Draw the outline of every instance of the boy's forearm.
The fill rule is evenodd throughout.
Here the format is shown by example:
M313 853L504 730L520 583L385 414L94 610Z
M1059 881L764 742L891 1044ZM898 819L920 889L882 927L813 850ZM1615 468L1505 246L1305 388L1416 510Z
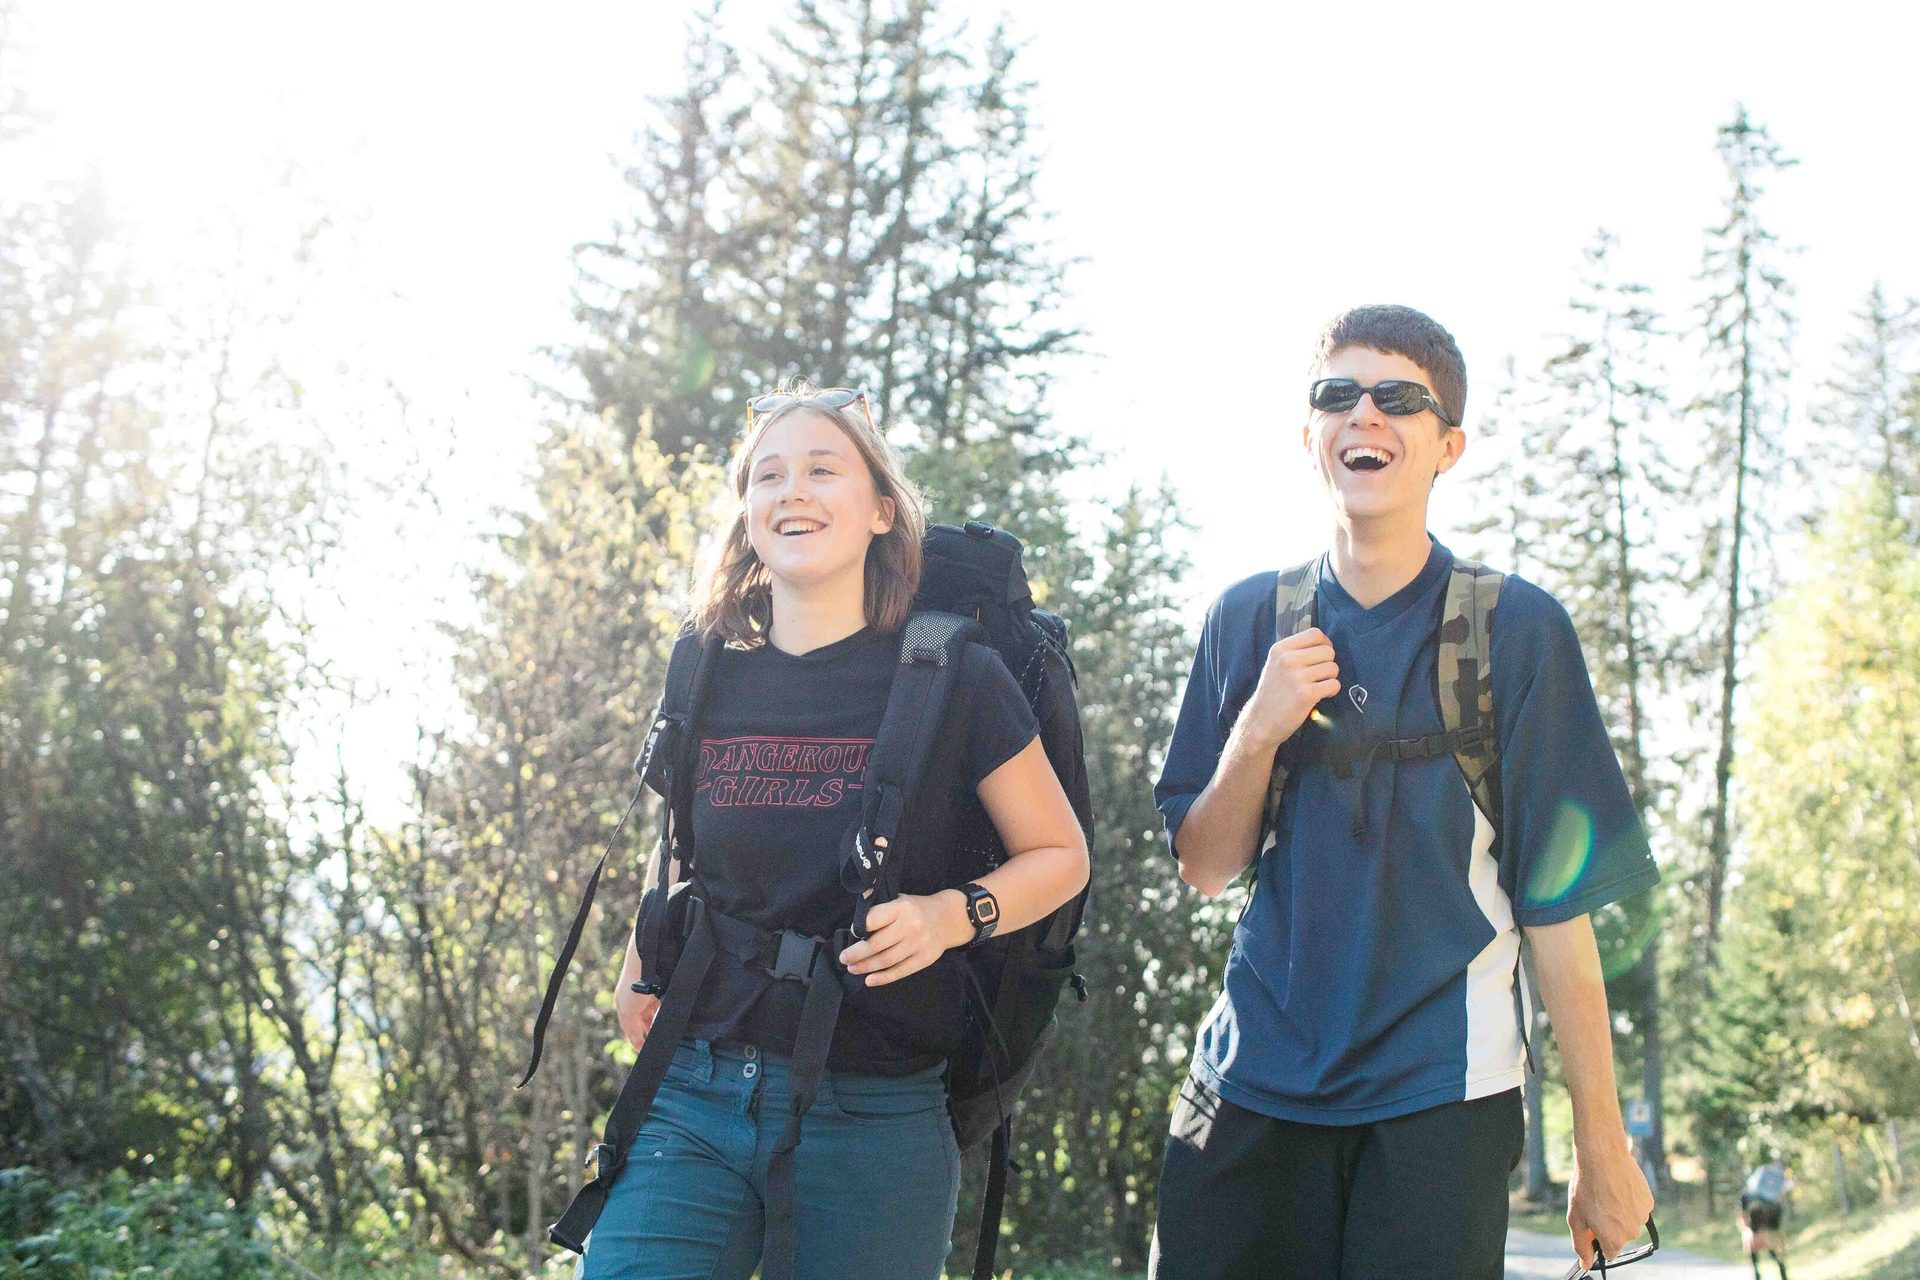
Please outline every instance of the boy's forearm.
M1589 916L1525 930L1533 950L1536 974L1560 1055L1572 1107L1576 1149L1600 1150L1624 1143L1624 1129L1617 1092L1604 979Z
M1191 806L1173 841L1182 879L1210 897L1219 894L1253 861L1277 744L1262 744L1245 731L1244 722L1231 733L1211 781Z

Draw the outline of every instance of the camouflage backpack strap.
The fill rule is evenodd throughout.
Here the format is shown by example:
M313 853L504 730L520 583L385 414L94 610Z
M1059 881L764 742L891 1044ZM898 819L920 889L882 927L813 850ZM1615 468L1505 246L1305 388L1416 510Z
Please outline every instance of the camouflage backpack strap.
M1277 578L1275 596L1276 642L1315 626L1315 603L1321 559L1317 559L1281 572ZM1276 754L1263 811L1256 853L1264 849L1267 839L1275 829L1281 795L1289 774L1288 766Z
M1474 801L1495 832L1496 857L1502 815L1499 783L1497 725L1494 716L1490 654L1491 622L1505 576L1471 560L1456 557L1448 578L1438 645L1438 693L1443 726L1455 739L1454 753Z

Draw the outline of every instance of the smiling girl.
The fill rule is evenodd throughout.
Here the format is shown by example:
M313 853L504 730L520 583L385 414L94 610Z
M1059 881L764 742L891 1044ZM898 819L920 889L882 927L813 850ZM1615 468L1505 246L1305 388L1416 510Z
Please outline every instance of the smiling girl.
M731 469L737 504L692 625L726 641L694 719L692 788L693 894L722 939L664 1080L587 1244L581 1277L749 1277L766 1252L766 1274L877 1280L941 1275L957 1200L959 1157L946 1109L943 1063L962 1038L967 1015L965 981L950 953L997 928L1011 931L1036 921L1077 893L1089 874L1084 837L1038 738L1036 722L1017 684L991 649L969 645L947 726L899 838L900 894L869 909L865 938L842 948L830 940L852 923L854 902L841 877L845 833L860 817L865 765L884 712L918 578L924 520L917 496L872 420L864 392L799 385L751 401L748 434ZM725 941L783 934L801 939L809 960L832 964L843 993L823 1079L810 1107L792 1108L794 1055L811 986L780 979L753 949ZM965 807L978 799L1010 852L1005 864L970 884L957 872L955 834ZM615 998L623 1034L644 1049L661 1001L634 988L647 977L631 942ZM798 1114L805 1138L783 1156L782 1133Z

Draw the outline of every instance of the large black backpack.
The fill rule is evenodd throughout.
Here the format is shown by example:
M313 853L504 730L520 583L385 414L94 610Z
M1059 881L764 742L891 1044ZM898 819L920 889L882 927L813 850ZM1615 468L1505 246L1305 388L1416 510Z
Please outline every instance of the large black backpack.
M927 534L921 587L900 638L900 662L869 760L860 819L845 837L843 878L852 900L852 925L829 940L760 930L711 910L688 890L697 856L691 837L692 767L700 702L722 645L685 632L673 650L661 703L635 767L643 782L664 788L655 887L645 895L634 928L645 981L636 987L663 998L652 1030L614 1105L594 1157L595 1173L548 1232L553 1243L581 1252L685 1031L707 970L722 953L751 964L774 981L799 981L808 987L792 1059L791 1112L769 1168L765 1276L779 1280L792 1272L792 1154L821 1079L846 979L834 957L863 932L867 910L897 894L900 870L887 858L941 732L968 645L988 644L1016 677L1037 718L1044 747L1091 845L1091 803L1064 621L1034 607L1016 538L980 521L961 527L935 525ZM975 1277L992 1275L1010 1156L1013 1108L1053 1029L1060 991L1071 980L1083 1001L1086 984L1071 972L1086 896L1085 891L1037 923L957 953L972 996L964 1039L947 1066L950 1115L962 1150L991 1142ZM537 1069L547 1024L592 905L612 839L586 887L536 1020L526 1083ZM964 815L957 861L963 877L983 876L1007 856L978 802Z

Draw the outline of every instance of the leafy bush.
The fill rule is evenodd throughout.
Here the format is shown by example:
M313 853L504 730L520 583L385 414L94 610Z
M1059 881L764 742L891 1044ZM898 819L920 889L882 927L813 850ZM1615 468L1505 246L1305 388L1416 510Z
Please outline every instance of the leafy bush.
M215 1195L184 1180L136 1180L120 1172L86 1187L60 1188L31 1167L0 1170L0 1280L242 1280L291 1280L287 1271L276 1264L266 1243L255 1237L246 1218Z

